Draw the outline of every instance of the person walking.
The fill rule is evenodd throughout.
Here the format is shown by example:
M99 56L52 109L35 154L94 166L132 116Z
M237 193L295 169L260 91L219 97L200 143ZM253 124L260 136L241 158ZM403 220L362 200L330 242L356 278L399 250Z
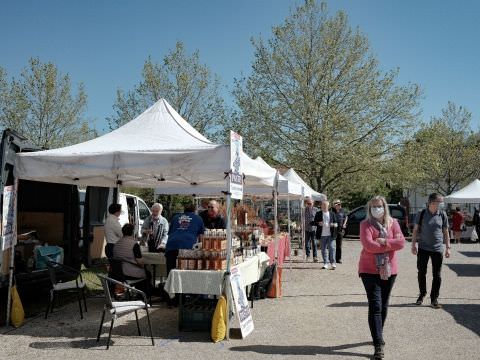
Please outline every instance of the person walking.
M317 207L314 207L313 199L309 198L306 198L305 203L305 242L306 258L308 262L310 256L311 248L313 249L313 261L318 263L318 253L317 244L315 236L316 227L314 222L315 216L319 210Z
M444 253L446 258L450 257L451 252L448 219L444 209L443 197L436 193L431 193L428 198L427 208L422 210L417 214L413 231L411 249L412 254L417 256L419 295L415 304L421 305L427 293L426 284L426 277L428 262L431 258L433 276L430 295L431 301L431 306L436 309L441 308L438 300L441 284L441 270Z
M324 262L323 269L336 270L335 245L335 241L337 233L338 225L335 213L329 210L329 202L325 200L321 204L321 211L318 211L315 216L314 221L317 226L316 233L316 238L320 239L321 245L322 257ZM328 253L326 252L328 247Z
M334 207L334 211L336 215L338 226L336 238L336 263L342 263L342 245L344 233L346 226L346 220L347 220L345 212L342 206L341 201L337 199L333 202Z
M452 230L454 238L453 244L454 243L460 243L462 231L462 228L464 224L464 216L461 211L460 207L456 207L455 211L452 215Z
M373 359L383 359L385 342L383 336L383 331L385 324L390 296L398 271L396 252L404 247L405 239L397 220L390 216L388 206L385 199L379 195L369 201L367 205L367 217L360 225L360 239L362 247L359 261L358 272L365 288L368 301L368 322L375 350Z
M477 241L480 241L480 213L478 208L474 208L473 221L473 225L477 235Z

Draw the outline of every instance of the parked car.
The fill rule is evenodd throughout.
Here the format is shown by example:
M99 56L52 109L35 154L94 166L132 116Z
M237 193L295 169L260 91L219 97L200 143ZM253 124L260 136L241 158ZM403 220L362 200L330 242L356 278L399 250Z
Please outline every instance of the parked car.
M345 236L350 237L359 237L360 233L360 222L366 218L366 207L362 206L355 209L351 211L347 214L348 219L347 224L345 231ZM410 234L408 226L409 222L408 216L405 208L400 205L392 204L388 205L391 216L397 219L404 235L409 236Z

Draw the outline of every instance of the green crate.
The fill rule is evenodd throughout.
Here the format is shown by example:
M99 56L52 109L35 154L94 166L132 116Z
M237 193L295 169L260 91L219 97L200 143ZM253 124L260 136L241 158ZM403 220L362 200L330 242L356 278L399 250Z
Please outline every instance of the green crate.
M200 297L190 298L187 297L184 304L179 309L179 331L210 331L212 319L215 309L217 303L217 299L205 299Z

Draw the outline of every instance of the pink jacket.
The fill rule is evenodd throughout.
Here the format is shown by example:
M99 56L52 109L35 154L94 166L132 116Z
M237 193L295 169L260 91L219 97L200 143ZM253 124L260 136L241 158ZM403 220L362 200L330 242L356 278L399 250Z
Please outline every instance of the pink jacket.
M398 270L396 251L402 249L404 246L405 239L397 220L393 218L393 223L388 230L386 245L381 245L375 241L379 236L379 230L365 219L360 225L360 239L362 246L362 250L360 256L358 273L378 274L375 255L381 253L388 253L391 264L391 270L392 274L397 274Z

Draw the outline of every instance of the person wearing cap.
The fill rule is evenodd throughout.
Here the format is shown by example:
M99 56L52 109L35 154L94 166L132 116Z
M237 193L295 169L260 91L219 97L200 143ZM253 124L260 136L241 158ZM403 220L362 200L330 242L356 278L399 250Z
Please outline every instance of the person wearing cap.
M344 210L342 207L341 201L338 199L333 202L334 207L332 208L336 215L338 224L338 229L336 237L336 263L342 263L342 246L343 238L345 231L347 218Z

